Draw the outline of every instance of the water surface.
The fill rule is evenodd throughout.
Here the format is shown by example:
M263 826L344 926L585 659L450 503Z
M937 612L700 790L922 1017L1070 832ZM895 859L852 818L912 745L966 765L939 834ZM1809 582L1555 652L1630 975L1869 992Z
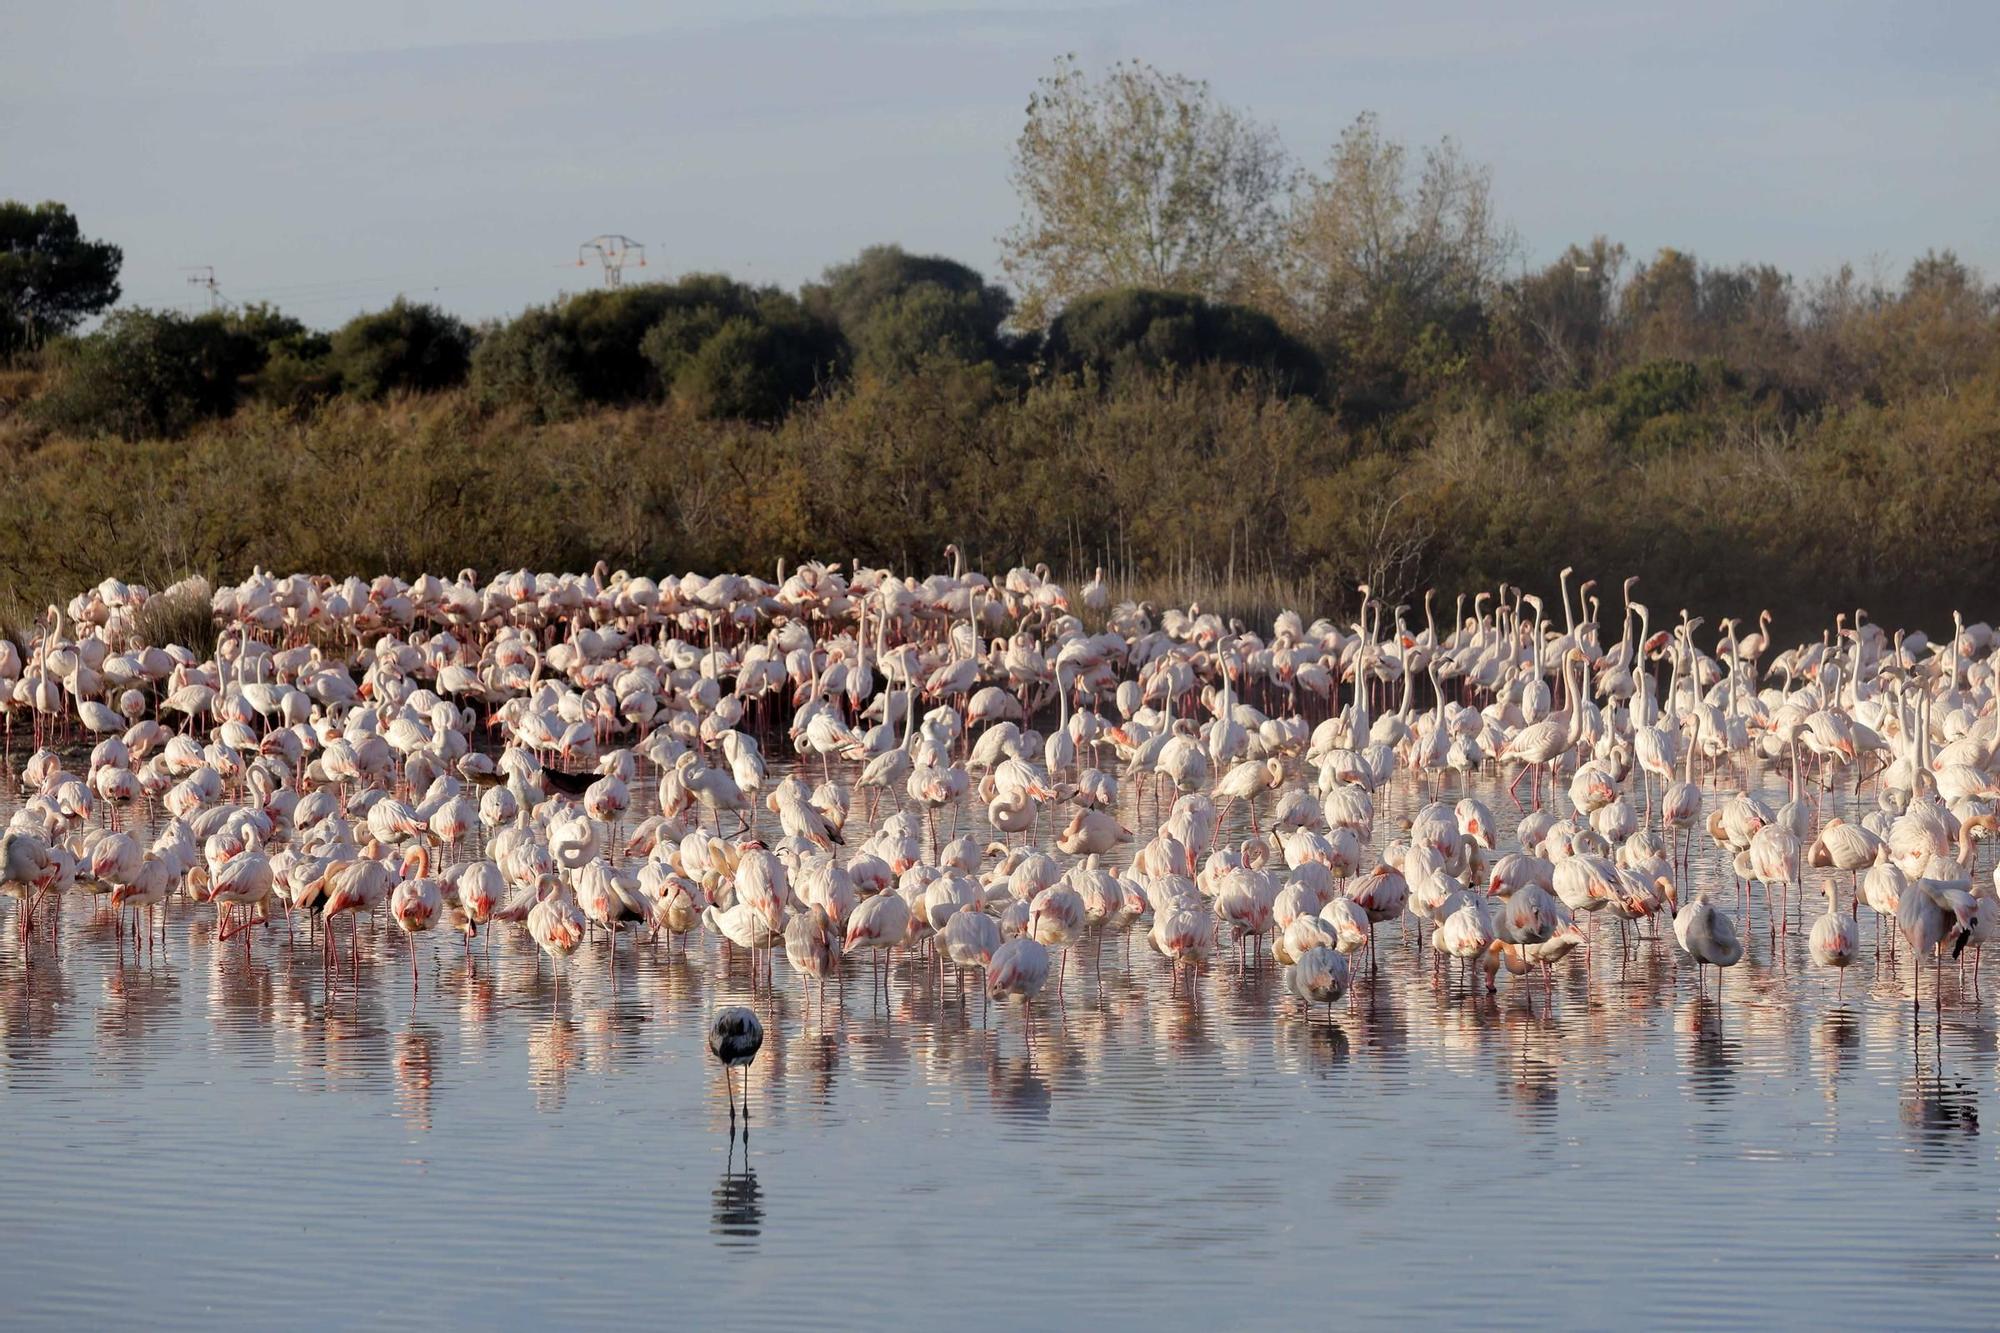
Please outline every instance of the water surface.
M1277 970L1221 956L1190 996L1134 933L1079 950L1062 1008L983 1010L916 958L895 963L885 999L858 966L823 1010L808 1002L780 955L769 995L711 941L683 951L620 940L615 972L600 938L575 959L560 991L524 933L504 930L468 960L454 939L422 940L418 989L394 929L365 932L358 978L283 931L219 945L210 909L176 904L164 945L138 962L79 898L25 958L8 917L0 944L2 1318L8 1326L91 1326L119 1318L162 1327L574 1325L611 1317L778 1329L892 1324L1300 1327L1348 1319L1601 1327L1616 1322L1925 1327L1985 1325L2000 1289L2000 1165L1984 1121L1994 1106L1993 962L1978 989L1946 969L1943 1019L1909 1006L1909 972L1874 963L1872 915L1843 991L1804 958L1803 931L1772 941L1761 897L1744 927L1751 955L1707 1001L1664 933L1620 951L1612 921L1556 974L1553 995L1505 977L1495 998L1438 977L1398 927L1382 928L1382 975L1327 1021L1284 1012ZM753 1130L732 1139L723 1087L703 1045L708 1015L726 1002L755 1003L770 1032L752 1078ZM1416 797L1401 787L1378 796L1378 844ZM1720 857L1698 850L1694 868L1736 902ZM1479 788L1510 829L1514 808L1490 781Z

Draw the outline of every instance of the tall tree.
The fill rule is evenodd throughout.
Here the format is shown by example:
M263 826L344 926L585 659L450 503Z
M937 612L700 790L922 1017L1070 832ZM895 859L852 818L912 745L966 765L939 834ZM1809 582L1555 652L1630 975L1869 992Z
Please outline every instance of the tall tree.
M1501 305L1506 349L1513 354L1513 369L1520 384L1531 390L1578 387L1593 381L1610 366L1616 329L1616 300L1626 249L1599 235L1587 246L1571 245L1557 261L1536 272L1526 273L1507 285Z
M1451 356L1477 335L1486 302L1516 246L1512 235L1494 216L1488 168L1468 160L1450 138L1426 149L1415 171L1405 145L1384 135L1374 115L1364 113L1345 131L1331 153L1324 173L1303 180L1289 221L1283 289L1290 319L1324 354L1344 365L1343 381L1365 393L1398 394L1400 382L1443 353Z
M1641 264L1621 295L1621 314L1631 340L1634 358L1641 362L1666 359L1693 360L1700 355L1701 266L1693 254L1664 246L1649 263Z
M40 345L51 337L69 332L88 316L103 311L118 299L122 251L115 245L83 238L75 219L66 206L52 201L32 206L16 201L0 201L0 357Z
M1014 157L1013 180L1022 202L1022 220L1002 238L1002 268L1021 295L1016 319L1023 327L1043 328L1069 299L1090 292L1126 286L1182 291L1214 299L1239 299L1253 287L1270 262L1292 173L1274 130L1215 100L1206 82L1162 72L1142 62L1121 62L1094 80L1066 55L1031 95Z
M1965 264L1949 249L1939 252L1928 250L1910 266L1900 296L1884 306L1873 340L1886 391L1893 394L1921 390L1949 390L1995 365L2000 356L2000 287L1989 286L1981 273Z

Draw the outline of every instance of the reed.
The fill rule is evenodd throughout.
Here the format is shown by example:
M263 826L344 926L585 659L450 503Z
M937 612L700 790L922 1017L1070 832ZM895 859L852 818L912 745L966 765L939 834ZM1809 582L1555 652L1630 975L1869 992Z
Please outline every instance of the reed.
M1752 621L1767 606L1792 633L1856 609L1905 624L1991 618L1982 572L2000 561L2000 495L1990 469L2000 447L2000 367L1952 394L1849 409L1780 430L1717 418L1695 440L1657 453L1634 454L1591 411L1526 427L1475 402L1438 418L1418 444L1357 437L1323 409L1244 386L1158 378L1100 391L1065 380L1032 388L1023 398L968 401L954 381L920 376L832 393L771 426L699 419L668 404L604 410L553 424L483 409L463 392L332 403L306 415L252 408L173 441L59 437L0 454L0 585L17 623L110 575L162 589L179 570L238 580L254 567L335 575L584 568L598 560L645 575L756 569L817 557L921 576L939 568L950 543L981 569L1048 563L1077 591L1101 565L1116 599L1203 606L1266 633L1280 609L1312 619L1352 615L1362 583L1418 621L1424 587L1441 589L1440 619L1456 593L1545 583L1564 564L1599 579L1605 617L1617 618L1619 579L1640 575L1639 597L1656 609L1698 605Z
M142 642L152 644L178 643L187 646L203 659L213 654L218 635L205 583L197 587L171 588L149 597L134 615L135 627Z

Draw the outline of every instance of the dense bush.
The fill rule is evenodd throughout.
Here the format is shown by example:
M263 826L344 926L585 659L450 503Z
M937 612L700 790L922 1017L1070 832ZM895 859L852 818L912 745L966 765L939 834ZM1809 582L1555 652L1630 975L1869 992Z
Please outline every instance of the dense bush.
M1180 293L1127 287L1073 301L1051 324L1044 347L1045 360L1058 371L1092 370L1105 377L1137 370L1183 370L1211 364L1266 376L1290 393L1313 394L1319 389L1321 373L1315 356L1263 312Z
M228 414L249 397L288 405L317 395L328 338L267 305L196 315L141 309L115 312L97 332L56 349L49 389L33 406L40 419L60 430L88 434L106 432L130 439L180 436L201 420Z
M577 370L578 353L573 339L554 307L532 307L504 325L487 328L477 341L471 362L471 386L479 401L486 406L520 408L538 420L560 420L582 409L587 400Z
M56 428L81 434L111 433L131 439L180 436L203 418L225 415L234 409L244 380L263 367L261 347L220 314L189 317L172 312L136 309L113 314L99 331L59 352L52 387L38 403L39 414Z
M641 351L653 367L661 390L702 417L773 420L834 377L843 359L843 347L833 323L808 311L799 300L773 288L755 289L719 278L702 278L690 296L698 299L669 310L644 336Z
M1174 596L1253 583L1308 610L1336 610L1362 580L1394 603L1421 590L1540 584L1566 563L1610 579L1636 572L1654 608L1698 607L1711 618L1773 607L1783 635L1862 605L1883 619L1938 623L1986 590L1982 572L2000 555L2000 293L1949 254L1925 255L1894 289L1846 273L1801 285L1769 266L1715 267L1670 250L1627 273L1624 249L1601 238L1503 284L1426 260L1428 232L1410 232L1396 263L1371 266L1363 222L1330 190L1314 244L1336 282L1311 307L1268 301L1272 313L1177 292L1125 287L1071 299L1040 338L1008 331L1008 296L956 262L876 246L795 295L710 274L571 297L471 335L448 314L405 302L355 319L331 338L262 305L197 316L138 310L115 314L95 333L15 353L0 384L0 614L114 574L159 583L188 568L233 577L256 563L339 572L584 565L600 556L646 571L765 567L809 554L925 570L951 541L988 566L1038 560L1074 572L1099 564Z
M1011 352L1001 328L1012 311L1011 297L972 268L943 257L910 255L895 245L867 247L855 260L828 269L821 281L801 292L807 309L835 324L850 346L856 370L892 378L912 373L931 359L942 359L970 364L1001 363Z
M356 316L332 335L328 362L343 391L365 398L380 398L398 390L433 391L462 384L469 370L472 342L471 332L463 322L429 304L408 302L400 296L389 308Z
M561 419L587 404L624 405L670 395L683 398L700 414L774 417L836 372L844 356L836 329L805 311L797 299L774 288L757 288L717 275L696 274L669 284L651 284L578 294L549 307L535 307L483 338L472 360L472 381L483 403L523 408L542 420Z

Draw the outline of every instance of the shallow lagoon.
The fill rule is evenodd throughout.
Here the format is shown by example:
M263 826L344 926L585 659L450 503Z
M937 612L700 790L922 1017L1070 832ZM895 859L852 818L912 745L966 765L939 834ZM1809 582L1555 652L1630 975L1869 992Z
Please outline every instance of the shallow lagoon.
M1496 998L1442 980L1395 925L1381 928L1382 972L1328 1022L1285 1012L1276 968L1245 969L1225 950L1190 998L1134 930L1073 962L1064 1009L1040 1002L1031 1041L1019 1008L981 1010L918 958L895 963L886 1002L855 965L838 1002L810 1007L780 954L769 996L700 936L691 952L621 939L615 975L600 938L577 956L560 992L525 934L505 929L468 961L453 938L423 939L418 994L393 927L365 932L359 980L283 928L219 946L210 909L177 902L159 955L136 962L79 898L26 962L10 928L0 934L0 1180L7 1181L5 1324L73 1327L133 1315L149 1326L567 1326L640 1312L701 1327L787 1328L943 1321L959 1328L1064 1324L1296 1327L1344 1317L1573 1326L1622 1320L1909 1327L1982 1325L2000 1286L2000 1168L1986 1124L1995 1095L1994 961L1977 996L1947 973L1943 1020L1911 1014L1907 973L1873 963L1873 915L1843 990L1805 960L1802 930L1772 942L1760 896L1743 931L1752 951L1713 1003L1663 933L1620 952L1613 920L1557 972L1554 995L1504 977ZM703 1043L714 1006L753 1001L770 1029L752 1078L753 1130L732 1140L722 1085ZM1406 784L1379 796L1378 843L1416 800ZM1735 909L1725 862L1703 846L1693 864ZM1491 779L1476 788L1510 829L1515 809ZM1782 802L1780 780L1760 772L1751 781Z

